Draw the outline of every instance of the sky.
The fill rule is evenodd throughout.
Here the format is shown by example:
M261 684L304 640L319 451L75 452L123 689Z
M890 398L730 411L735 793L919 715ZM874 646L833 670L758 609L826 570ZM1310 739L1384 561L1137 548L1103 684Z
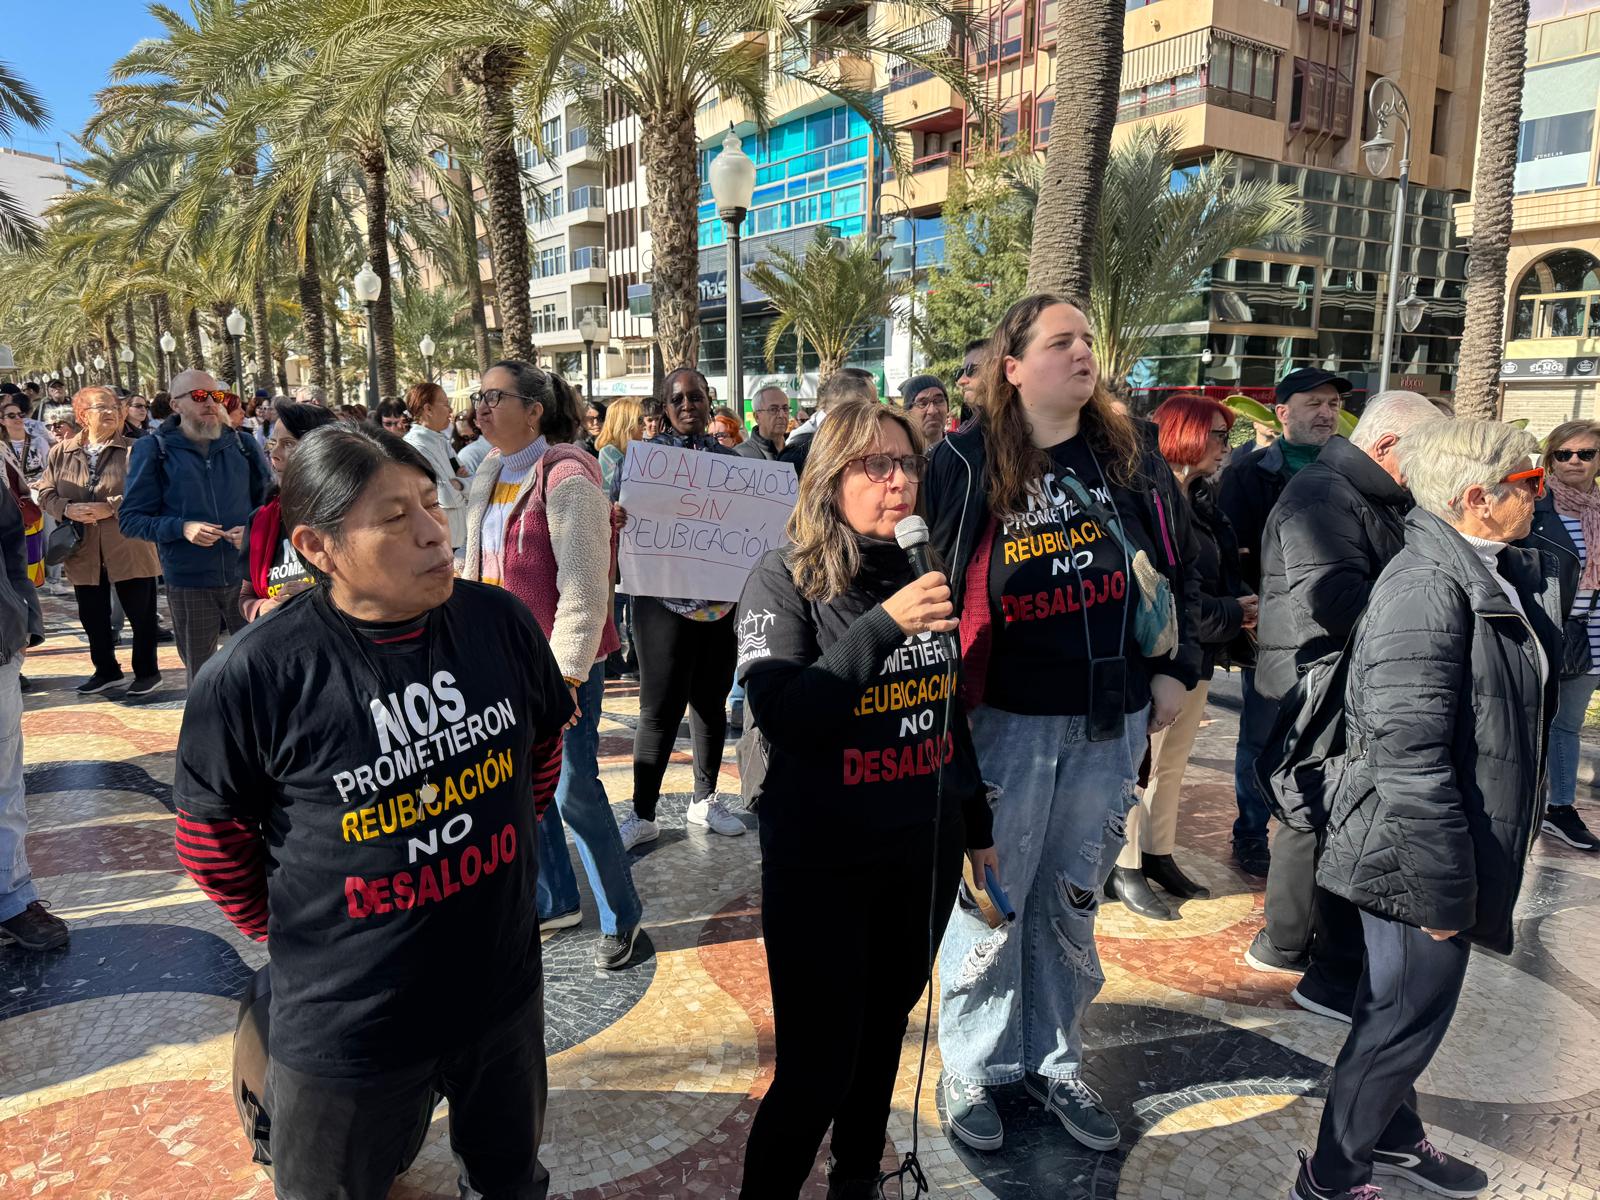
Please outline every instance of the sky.
M74 152L71 140L94 110L94 94L107 83L108 68L140 39L160 33L160 27L147 11L145 0L0 0L0 59L18 71L40 93L50 109L52 121L46 132L19 127L10 141L0 142L20 150L54 156L58 139L68 157ZM171 7L182 14L189 10L185 0L175 0Z

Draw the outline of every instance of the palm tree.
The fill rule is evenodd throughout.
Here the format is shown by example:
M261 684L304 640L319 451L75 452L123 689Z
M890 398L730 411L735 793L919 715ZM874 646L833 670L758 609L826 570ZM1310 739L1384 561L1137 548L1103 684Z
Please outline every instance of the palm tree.
M1158 327L1175 321L1206 271L1232 250L1267 243L1287 251L1298 247L1311 228L1293 185L1235 180L1236 165L1229 155L1219 152L1175 187L1173 173L1180 137L1176 127L1142 128L1110 155L1105 173L1097 236L1092 242L1089 314L1097 335L1097 359L1107 381L1125 380L1148 349Z
M8 63L0 60L0 137L11 137L17 122L41 130L49 122L49 112L41 97ZM37 248L41 243L38 227L22 209L19 201L4 188L0 188L0 249Z
M1126 5L1120 0L1061 0L1058 31L1059 45L1070 48L1071 79L1058 82L1050 141L1033 233L1028 286L1031 292L1053 292L1082 300L1088 294L1092 280L1091 258L1119 96L1123 54L1123 26Z
M895 21L875 24L857 18L861 5L815 4L814 0L542 0L388 0L351 46L360 59L357 74L374 90L388 77L411 78L432 63L436 72L452 71L464 54L496 50L494 105L503 89L534 122L555 97L569 97L594 143L603 143L606 107L638 118L640 156L646 177L653 256L652 299L656 343L669 366L697 361L699 337L698 263L699 147L695 114L709 99L729 101L760 127L765 125L771 91L790 82L810 85L835 98L866 118L898 160L906 158L904 148L883 126L875 94L850 63L884 58L930 72L959 91L980 120L989 110L980 88L950 49L969 23L965 13L947 0L914 0L893 6ZM943 22L953 36L934 45L902 35L907 24ZM495 274L498 292L523 283L506 277L496 249ZM765 47L769 32L783 47L781 61ZM498 146L498 136L484 135L486 146Z
M1455 411L1462 417L1491 419L1498 415L1500 363L1503 347L1506 277L1513 218L1513 189L1523 92L1529 0L1494 0L1490 7L1479 123L1479 137L1472 189L1472 231L1467 262L1466 305L1455 391Z
M466 291L446 286L429 291L414 287L401 292L396 299L396 329L397 351L407 380L420 380L424 374L424 366L419 347L423 336L432 337L436 351L429 365L437 376L439 371L477 367L473 328L470 321L470 307Z
M870 332L896 316L915 317L910 305L914 284L909 276L896 281L889 275L883 240L866 236L842 240L820 229L802 257L786 249L774 248L767 258L746 270L748 281L767 295L778 312L767 333L764 350L769 371L784 335L797 332L819 355L819 378L824 380L844 365L852 349Z

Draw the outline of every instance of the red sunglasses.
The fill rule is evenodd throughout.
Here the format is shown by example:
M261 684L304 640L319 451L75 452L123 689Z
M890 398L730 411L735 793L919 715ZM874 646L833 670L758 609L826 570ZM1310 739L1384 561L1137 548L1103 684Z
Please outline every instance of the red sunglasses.
M1533 492L1536 499L1543 498L1546 486L1545 471L1543 467L1536 467L1530 469L1510 474L1500 481L1504 484L1512 484L1528 482L1533 483Z

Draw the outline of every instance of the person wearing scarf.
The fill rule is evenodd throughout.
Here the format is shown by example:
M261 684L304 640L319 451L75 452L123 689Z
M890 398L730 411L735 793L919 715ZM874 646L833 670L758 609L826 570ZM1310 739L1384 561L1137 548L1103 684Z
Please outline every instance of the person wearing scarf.
M1557 426L1546 441L1543 462L1549 484L1547 495L1540 503L1530 543L1547 542L1576 554L1580 567L1576 594L1568 616L1568 625L1587 625L1590 664L1585 672L1561 679L1557 712L1550 733L1547 805L1541 826L1543 833L1573 848L1589 852L1600 850L1600 839L1588 830L1574 805L1581 733L1592 695L1600 681L1600 492L1595 483L1600 464L1600 421L1576 420Z

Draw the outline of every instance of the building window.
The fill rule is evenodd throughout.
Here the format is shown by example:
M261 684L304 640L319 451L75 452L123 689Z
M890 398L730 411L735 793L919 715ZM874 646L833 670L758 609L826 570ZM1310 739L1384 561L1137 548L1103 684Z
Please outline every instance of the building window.
M548 278L566 273L566 249L564 245L541 248L538 252L536 272L538 278Z
M1439 53L1445 55L1454 55L1457 32L1457 15L1458 5L1457 0L1446 0L1442 8L1439 48Z
M649 347L640 347L628 346L625 351L626 370L628 374L647 374L651 371L650 352ZM648 315L648 295L645 313L639 315Z
M1059 0L1039 0L1037 13L1038 33L1038 46L1045 47L1055 44L1059 4Z
M1353 83L1340 72L1323 64L1297 58L1293 65L1290 122L1292 128L1309 133L1328 133L1337 138L1349 137L1354 90Z
M1027 7L1020 3L1008 4L998 15L990 18L984 30L985 36L980 45L975 46L971 57L974 64L979 66L1001 62L1020 57L1024 49Z
M1037 106L1037 116L1035 134L1035 148L1043 148L1048 144L1055 100L1040 101Z
M555 155L561 153L562 121L561 117L557 116L542 123L540 130L540 143L544 149L544 153L548 155Z
M1430 134L1430 154L1441 155L1447 152L1446 142L1448 137L1452 96L1450 92L1436 89Z

